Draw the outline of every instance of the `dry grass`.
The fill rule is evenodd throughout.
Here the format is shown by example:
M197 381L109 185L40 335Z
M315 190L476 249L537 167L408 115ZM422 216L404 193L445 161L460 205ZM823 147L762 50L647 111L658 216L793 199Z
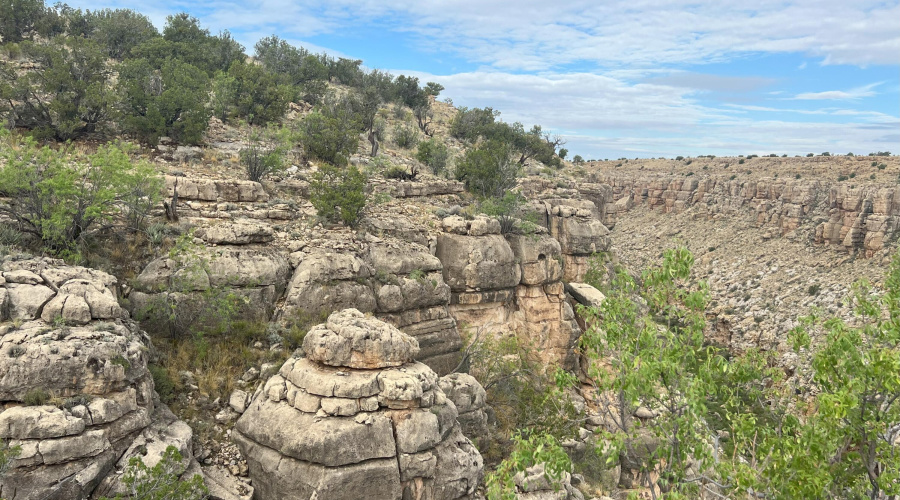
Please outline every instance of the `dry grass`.
M235 388L236 381L251 367L257 367L266 362L283 362L290 354L285 350L274 351L267 349L257 349L252 346L256 341L264 340L265 324L236 321L228 331L213 335L205 335L174 342L168 339L153 339L165 356L163 366L174 383L176 394L184 392L185 388L180 373L186 371L192 372L200 392L212 399L219 398L227 398Z

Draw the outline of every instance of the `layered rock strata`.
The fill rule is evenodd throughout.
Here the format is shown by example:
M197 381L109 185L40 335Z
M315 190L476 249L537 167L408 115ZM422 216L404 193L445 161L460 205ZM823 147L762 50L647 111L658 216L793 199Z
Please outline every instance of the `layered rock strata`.
M455 405L444 394L433 371L424 364L412 361L418 352L418 341L392 326L351 308L331 315L326 323L313 328L304 339L305 358L293 357L258 391L237 423L233 437L248 462L258 499L292 499L427 498L435 500L473 498L482 474L482 458L460 429Z
M244 298L241 316L249 319L268 320L273 314L276 302L284 292L291 274L291 268L285 254L273 249L238 246L222 246L213 248L203 248L195 255L186 255L176 258L164 256L150 262L133 283L134 289L129 296L132 311L137 317L157 303L162 296L174 295L173 300L202 300L202 294L212 288L226 290ZM204 234L211 234L212 229L207 229Z
M285 297L282 315L284 320L350 308L373 313L417 339L420 349L417 359L425 363L440 374L449 373L458 364L462 342L455 319L451 315L448 307L451 298L450 289L444 281L441 261L421 245L391 238L370 237L368 241L342 247L336 241L310 245L290 255L292 262L296 267Z
M873 184L863 185L833 184L818 180L765 178L746 181L738 179L654 176L635 178L601 174L597 179L612 188L612 206L616 208L619 217L633 206L643 204L667 213L679 213L693 207L710 217L717 215L748 211L753 214L758 227L770 227L782 234L795 230L803 224L809 223L815 226L815 242L843 248L848 251L861 251L869 257L879 251L900 232L900 187Z
M104 272L69 266L49 258L3 262L0 301L3 319L12 319L0 325L0 439L22 449L0 481L0 496L9 500L86 498L99 489L113 494L122 490L115 467L125 467L130 457L140 452L146 464L155 465L168 445L175 445L185 458L185 466L191 462L191 429L155 401L153 381L147 367L147 351L141 333L117 304L117 280Z

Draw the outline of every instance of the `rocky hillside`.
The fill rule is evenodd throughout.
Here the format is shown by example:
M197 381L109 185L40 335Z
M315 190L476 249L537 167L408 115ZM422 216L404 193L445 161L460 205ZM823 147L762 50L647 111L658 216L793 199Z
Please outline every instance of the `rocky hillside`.
M788 372L803 361L787 351L784 335L811 306L849 317L843 298L851 282L862 277L879 284L900 232L900 163L895 157L723 158L598 162L552 169L529 160L517 187L527 198L518 215L534 221L528 233L504 233L497 218L478 213L478 204L459 181L429 174L409 150L386 143L377 159L370 158L364 141L350 161L368 174L368 203L359 227L352 229L320 218L310 201L310 181L322 164L300 161L262 183L244 180L234 155L242 146L235 129L214 122L204 148L162 145L144 152L164 179L164 199L177 209L178 222L167 221L161 206L151 214L155 230L146 248L123 267L109 266L117 276L48 259L7 254L2 265L0 364L0 437L22 450L0 482L0 494L9 499L108 497L122 491L121 474L135 452L152 465L172 443L184 457L183 475L203 474L214 498L362 498L474 498L483 493L484 459L469 439L488 449L497 423L484 388L465 371L477 341L516 338L548 375L558 367L583 375L578 343L586 324L576 313L577 304L599 305L604 295L583 282L599 253L637 273L668 248L685 244L697 258L693 276L710 282L707 339L738 352L754 347L776 353ZM210 300L212 290L231 296L248 338L238 337L235 329L180 343L156 331L153 342L131 318L145 319L155 305L193 299ZM523 499L558 490L559 499L606 494L635 486L640 466L625 451L617 465L564 476L562 484L548 481L541 465L522 472L513 483ZM578 415L575 436L563 444L578 463L591 463L596 430L616 426L574 390L570 395ZM459 155L468 146L446 135L454 108L436 102L435 132ZM411 182L385 178L388 168L422 171ZM148 364L166 373L154 381L176 414L159 400ZM219 365L199 360L219 344ZM633 418L650 420L657 415L642 407ZM310 110L297 108L290 119L299 119Z

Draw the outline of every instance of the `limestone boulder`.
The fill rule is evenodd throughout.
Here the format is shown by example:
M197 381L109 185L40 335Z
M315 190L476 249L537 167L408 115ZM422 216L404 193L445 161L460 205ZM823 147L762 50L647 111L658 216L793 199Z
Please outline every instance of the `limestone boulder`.
M572 485L572 476L564 471L559 479L553 479L547 473L545 464L541 463L533 466L513 477L517 492L516 498L520 500L584 500L584 495Z
M287 500L317 498L342 499L375 498L410 498L453 499L474 498L484 465L477 451L460 432L456 407L442 391L436 374L422 363L411 362L418 349L417 341L394 327L352 309L332 314L326 323L313 328L303 342L308 358L292 357L259 390L237 422L232 436L248 463L258 498Z
M444 280L454 292L463 292L469 290L494 290L514 287L520 282L521 271L516 261L515 255L506 240L498 234L474 236L442 233L438 238L436 255L443 265Z
M192 292L202 292L212 287L225 289L244 299L239 315L250 318L269 319L274 312L276 300L283 294L291 275L291 267L285 254L273 249L260 249L233 247L204 248L196 257L178 260L162 257L150 262L134 281L135 290L130 297L132 314L137 314L149 307L158 294L178 293L186 295L185 300L202 300L202 296Z
M488 420L486 398L486 392L480 383L471 375L464 373L453 373L440 378L439 383L441 388L456 407L459 414L458 419L463 434L468 438L476 442L488 436Z
M265 243L272 241L274 237L272 229L269 225L261 223L238 222L240 223L224 223L200 229L196 235L208 243L219 245L241 245Z
M509 234L507 239L514 254L522 268L522 276L521 283L527 285L539 285L559 281L562 277L562 269L561 248L559 242L554 238L548 235L523 235Z
M573 283L565 283L566 291L579 303L585 306L590 307L600 308L605 298L604 294L589 284L571 282Z
M373 318L368 318L356 309L347 309L329 316L327 323L311 329L304 339L303 346L309 360L332 366L344 366L352 368L382 368L401 365L412 361L419 351L418 342L413 338L401 332L395 327Z

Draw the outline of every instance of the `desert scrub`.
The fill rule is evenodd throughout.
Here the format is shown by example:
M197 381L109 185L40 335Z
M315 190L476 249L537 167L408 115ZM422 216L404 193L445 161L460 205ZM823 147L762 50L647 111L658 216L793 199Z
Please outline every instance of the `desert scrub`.
M329 165L322 165L314 175L310 185L310 201L316 209L320 217L332 222L341 221L348 226L353 227L357 226L367 201L366 185L367 181L366 176L354 166L340 167Z

